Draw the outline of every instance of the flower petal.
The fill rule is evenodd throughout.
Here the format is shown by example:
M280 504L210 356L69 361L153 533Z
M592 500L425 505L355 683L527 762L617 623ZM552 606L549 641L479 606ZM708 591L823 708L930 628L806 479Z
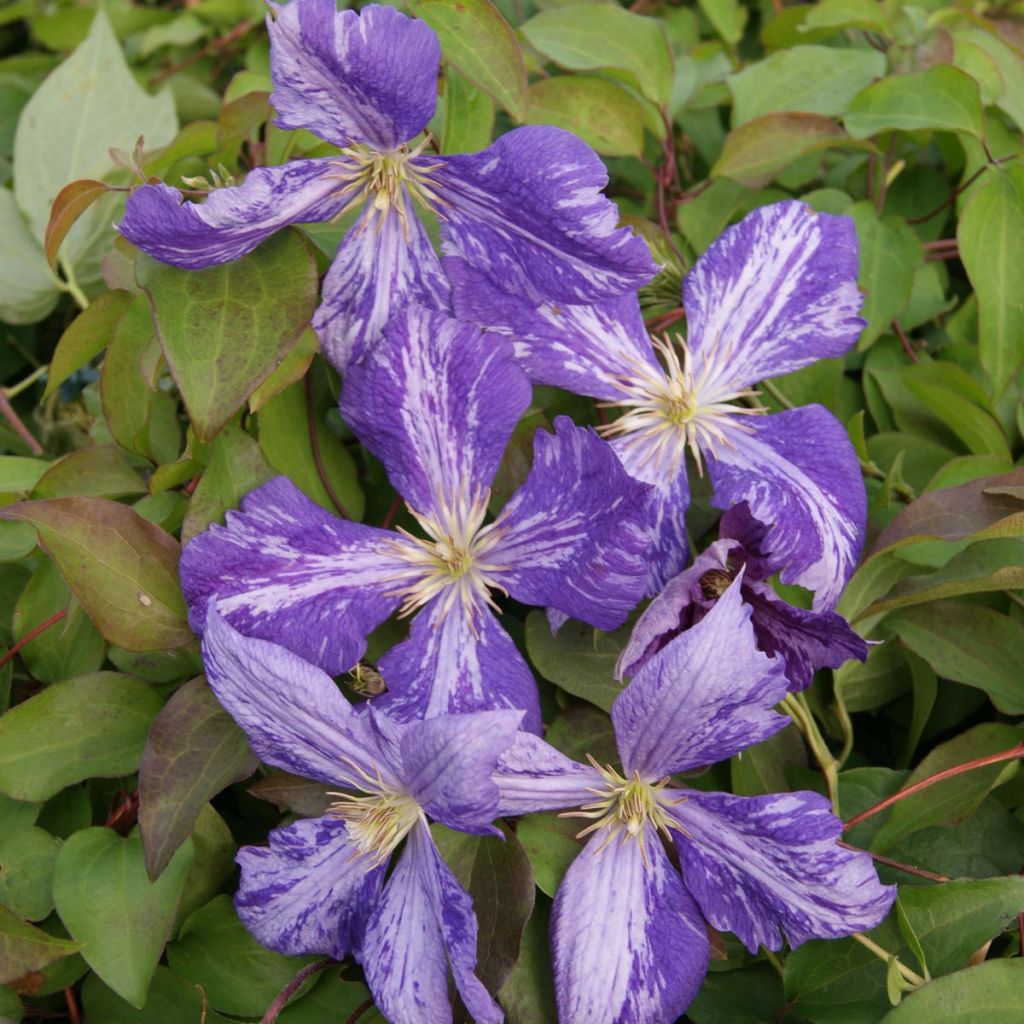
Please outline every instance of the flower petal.
M446 257L443 262L452 288L452 302L456 315L487 330L509 336L514 342L516 357L534 383L554 386L607 401L621 400L624 392L617 379L634 373L637 364L649 365L656 372L661 372L643 322L639 303L635 292L594 305L557 303L547 300L532 304L523 294L506 292L460 257Z
M436 35L424 22L415 21L386 6L370 5L360 15L350 10L338 12L334 0L295 0L286 6L274 4L267 22L271 45L271 71L275 89L270 100L278 114L275 124L283 129L307 129L338 146L363 142L380 149L393 149L421 132L435 111L440 48Z
M698 991L708 967L710 952L705 926L697 908L668 859L655 830L647 825L643 849L635 838L615 839L602 850L603 835L595 835L569 868L556 895L551 926L559 1024L665 1024L681 1016Z
M648 282L657 270L644 240L629 229L618 227L619 211L600 191L609 182L606 168L594 151L572 133L551 126L527 126L508 132L479 154L431 158L430 163L442 163L434 175L447 206L441 225L446 254L462 257L511 294L525 294L538 303L546 298L568 303L593 303L631 291Z
M798 792L752 797L691 791L687 800L672 811L691 838L676 837L684 881L713 927L734 932L752 953L761 945L774 950L781 948L780 928L792 947L812 938L841 937L876 927L887 914L896 894L895 886L881 886L869 853L840 848L836 841L842 833L842 823L830 813L828 801L816 793Z
M403 779L408 790L430 817L453 829L480 834L495 833L492 823L497 816L498 789L492 778L501 754L514 742L523 712L508 710L449 715L409 723L402 735L401 744Z
M180 572L194 630L201 633L210 604L215 601L219 612L244 634L276 641L334 676L353 667L365 651L367 635L401 603L389 581L396 569L405 565L394 554L405 542L396 535L332 516L297 489L286 477L278 477L245 496L241 512L227 512L227 526L214 525L187 544L181 558Z
M345 762L352 762L372 777L379 770L384 780L395 787L400 782L381 757L371 731L326 674L275 643L244 637L211 607L203 637L202 649L208 681L217 698L245 732L255 753L266 763L328 784L349 785L353 772Z
M578 807L593 800L595 788L600 789L606 785L599 772L592 767L575 762L551 746L539 737L530 733L519 732L510 746L500 757L494 778L500 793L498 816L514 816L539 811Z
M857 287L858 243L852 218L816 213L800 202L785 201L756 209L720 236L700 259L684 280L683 295L687 315L689 343L698 377L704 367L709 368L708 391L741 389L765 378L789 373L818 359L843 355L854 345L866 322L857 315L863 301Z
M349 368L341 398L341 411L361 440L384 463L394 487L419 514L435 514L461 500L472 500L477 491L489 487L516 423L530 402L530 383L516 364L507 343L486 343L478 329L422 307L410 307L398 314L368 354Z
M572 617L609 631L618 627L643 595L645 574L643 529L647 516L648 488L628 477L611 447L591 430L576 426L567 416L556 417L554 434L539 429L535 435L533 465L525 482L506 505L495 526L501 537L487 559L503 567L491 575L516 599L526 604L552 606Z
M130 194L118 230L124 237L157 260L187 269L198 269L240 258L287 224L328 220L344 206L345 198L337 196L339 182L331 177L332 163L329 159L302 159L275 167L256 168L248 173L241 185L214 189L203 203L185 202L180 191L162 184L142 185Z
M322 953L341 961L361 944L363 924L377 900L386 867L369 868L368 859L356 856L343 822L330 816L303 820L269 832L269 847L243 846L235 859L241 868L241 880L234 904L246 928L267 948L289 955Z
M720 761L773 735L790 720L771 710L788 692L782 664L757 650L750 620L751 612L741 599L741 574L704 618L692 628L678 635L646 662L616 700L611 712L623 766L627 772L638 771L649 780Z
M800 585L815 592L814 609L833 609L854 570L864 542L867 516L866 494L857 457L843 426L822 406L812 405L759 418L747 418L748 433L727 425L728 442L706 454L716 507L725 508L746 500L753 515L768 527L763 548L773 564L781 569L781 581Z
M446 616L439 600L435 600L418 614L412 624L409 638L391 649L378 664L389 690L377 700L390 714L404 721L450 713L511 708L526 711L521 727L537 733L542 727L536 683L529 668L512 640L494 617L486 610L476 615L472 624L457 606Z
M414 217L407 217L405 224L393 207L380 214L370 205L342 240L323 283L321 303L311 322L325 354L340 372L344 372L351 360L359 358L377 339L396 311L413 302L444 311L449 307L448 287L435 251L420 222Z

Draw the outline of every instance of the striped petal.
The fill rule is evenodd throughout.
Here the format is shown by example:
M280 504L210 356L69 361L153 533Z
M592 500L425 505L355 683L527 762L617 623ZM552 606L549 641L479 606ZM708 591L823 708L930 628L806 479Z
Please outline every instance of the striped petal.
M733 932L753 954L761 944L774 951L782 947L782 932L792 947L812 938L835 938L874 928L885 918L895 897L895 886L881 886L869 853L841 848L837 843L844 826L830 812L828 800L816 793L798 792L752 797L690 791L687 800L673 807L673 814L689 835L675 837L686 885L713 927Z
M761 548L774 565L780 567L782 582L798 584L814 592L814 610L833 609L856 566L864 541L867 518L866 494L857 456L843 426L824 407L812 405L760 418L747 418L744 432L730 425L726 427L727 442L706 455L716 507L726 509L745 500L753 516L768 527Z
M657 272L644 240L627 228L620 228L618 208L600 192L609 180L604 164L592 149L571 133L550 126L529 126L510 131L479 154L446 156L436 176L447 207L441 224L445 253L462 258L510 294L525 294L536 302L592 303L626 293L646 283Z
M272 4L267 23L271 46L271 73L275 89L270 100L278 114L275 124L284 129L307 129L338 146L363 142L381 149L392 149L414 137L425 127L435 109L440 47L435 34L424 22L415 21L386 6L370 5L359 14L350 10L338 12L334 0L296 0L286 5Z
M576 426L566 417L557 417L554 434L539 429L535 436L533 465L527 479L506 506L494 527L502 537L487 557L503 567L492 575L514 597L525 604L553 606L569 616L609 631L618 627L642 596L645 576L643 528L646 520L647 488L628 477L610 446L590 430Z
M797 201L785 201L756 209L720 236L700 259L684 281L683 296L687 314L689 343L698 377L705 367L709 373L707 392L739 390L765 378L789 373L822 358L844 355L855 343L865 323L858 315L863 300L857 288L858 244L852 218L817 213Z
M679 1018L697 993L707 970L710 953L705 927L698 910L664 852L657 831L647 825L643 848L637 838L615 839L605 848L602 834L595 835L571 865L558 890L553 909L552 938L559 1024L667 1024Z
M494 778L500 793L498 816L513 816L540 811L578 807L593 800L594 790L604 788L605 784L601 774L593 767L579 764L558 751L536 735L520 731L510 746L500 757Z

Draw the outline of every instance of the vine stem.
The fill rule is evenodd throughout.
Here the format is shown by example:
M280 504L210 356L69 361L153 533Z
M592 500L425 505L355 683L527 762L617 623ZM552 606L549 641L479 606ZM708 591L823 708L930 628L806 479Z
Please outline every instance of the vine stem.
M7 652L0 657L0 668L2 668L18 654L26 645L59 621L65 618L67 614L67 609L62 609L32 629L13 645Z
M953 881L950 877L923 868L919 868L853 845L840 840L837 844L849 850L868 853L872 859L900 871L933 881L943 883Z
M895 793L848 820L843 827L846 831L906 798L947 779L978 768L1018 758L1024 756L1024 742L1008 750L976 759L941 771Z
M826 785L834 814L839 817L838 790L838 763L832 754L819 729L813 715L802 694L788 694L781 704L801 730L819 765L825 778Z
M371 998L366 1000L358 1006L356 1008L344 1024L357 1024L358 1020L362 1017L365 1012L373 1007L375 1001Z
M13 407L5 389L0 388L0 413L18 436L27 446L34 456L43 454L43 448L38 440L27 427Z
M290 999L309 977L321 971L336 961L326 958L303 967L281 991L268 1008L261 1020L260 1024L273 1024Z
M304 381L308 429L313 457L318 475L330 499L341 516L346 519L351 519L331 484L322 461L316 420L313 406L312 379L308 372Z
M902 977L916 988L925 985L927 980L905 965L893 954L889 952L862 933L856 932L851 936L875 955L888 964L890 961L894 961Z

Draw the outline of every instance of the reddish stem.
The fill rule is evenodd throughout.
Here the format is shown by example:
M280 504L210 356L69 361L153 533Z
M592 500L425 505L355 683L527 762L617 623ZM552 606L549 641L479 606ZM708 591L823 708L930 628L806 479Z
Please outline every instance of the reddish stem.
M918 359L905 333L896 320L892 320L892 325L893 329L897 336L905 352L913 364L918 364Z
M81 1017L73 987L68 986L63 990L67 1007L69 1020L73 1024L81 1024Z
M359 1005L348 1018L345 1024L356 1024L366 1011L370 1009L374 1006L374 1002L371 997Z
M942 883L952 881L952 879L944 875L921 868L916 867L855 846L839 840L838 845L850 850L869 853L873 860L909 874Z
M848 830L880 812L910 796L942 781L978 768L1024 756L1024 742L1008 750L980 758L946 769L924 779L890 796L850 819L844 824L844 830Z
M312 382L311 375L307 373L305 380L305 392L308 429L313 457L318 475L330 499L341 516L346 519L351 519L342 502L335 492L329 480L321 457L317 425L313 405Z
M19 640L4 654L0 658L0 668L2 668L30 642L59 621L66 617L68 609L63 609L32 629Z
M401 495L396 494L381 525L381 529L390 529L399 510L402 500Z
M278 995L271 1004L262 1018L260 1024L274 1024L279 1015L295 992L303 985L308 978L334 963L332 959L324 959L308 965L298 971L293 978Z
M153 87L210 55L241 40L253 27L255 23L252 19L245 19L228 32L214 39L181 61L159 72L150 79L149 85Z
M667 329L686 317L685 310L681 307L677 308L644 322L650 333L655 334Z
M33 435L15 411L4 389L0 387L0 413L19 437L29 448L33 455L43 455L43 448L37 438Z
M958 248L958 240L955 238L947 238L922 243L922 249L926 252L934 252Z

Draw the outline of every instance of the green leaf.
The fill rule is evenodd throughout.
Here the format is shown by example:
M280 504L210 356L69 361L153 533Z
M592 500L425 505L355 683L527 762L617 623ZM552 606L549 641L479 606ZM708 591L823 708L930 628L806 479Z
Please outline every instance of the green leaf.
M474 85L495 99L514 119L522 121L526 110L526 77L522 54L514 31L490 0L409 0L410 11L430 26L439 37L444 58Z
M0 510L0 517L29 522L37 528L41 542L98 629L108 641L134 651L161 650L180 646L192 640L177 576L180 546L171 536L124 505L102 498L58 498L23 503Z
M248 786L248 792L259 799L275 804L281 810L307 817L317 817L325 814L332 801L328 794L329 788L326 784L315 782L302 777L283 772L274 772Z
M201 810L211 798L232 783L250 775L258 764L241 730L217 701L204 678L192 679L179 689L155 719L148 737L139 772L139 825L145 851L145 861L148 875L153 879L163 871L174 853L190 835Z
M78 950L80 946L75 942L53 936L26 922L0 904L0 985L16 980Z
M1007 770L1013 771L1013 762L1001 762L967 771L937 783L896 803L872 842L872 849L881 853L904 836L930 825L955 823L969 816ZM1009 726L998 723L983 723L934 748L918 765L905 783L910 786L943 770L1012 748L1021 739L1018 731Z
M51 465L47 460L16 456L0 455L0 493L26 493L31 491L38 481Z
M98 445L75 450L53 463L39 479L32 493L32 498L50 498L76 495L115 498L145 494L148 490L145 482L118 448L111 445Z
M979 350L982 362L991 377L995 394L999 395L1024 360L1024 167L1010 167L989 172L987 181L974 193L959 222L957 236L961 258L977 296L979 321Z
M25 919L36 921L46 918L53 910L52 881L54 866L61 842L45 830L30 824L19 827L5 821L5 827L0 833L0 903Z
M207 1024L226 1024L227 1019L208 1009L200 991L166 967L158 966L148 989L144 1007L141 1012L104 985L96 974L89 974L82 986L82 1006L89 1024L197 1024L202 1020Z
M928 130L961 132L980 139L984 134L984 119L978 85L969 75L948 64L938 64L924 71L889 77L867 87L852 101L843 121L851 137L863 139L891 130L911 131Z
M46 800L67 786L91 777L116 777L134 772L140 763L147 733L162 704L160 696L148 685L119 674L104 672L56 683L0 716L0 790L19 800Z
M191 417L193 429L200 440L212 439L290 352L304 331L317 303L317 275L314 257L300 234L291 230L278 233L244 258L199 271L182 270L141 255L136 262L137 280L150 299L159 342Z
M130 152L141 134L150 149L169 143L176 134L178 124L170 92L151 97L138 85L126 63L104 9L97 12L85 41L45 80L26 105L19 120L14 149L15 195L38 242L43 241L52 203L61 189L72 181L88 178L100 179L115 168L108 151L112 147ZM103 200L83 215L67 235L62 252L62 263L73 266L80 282L98 280L98 251L112 242L110 224L116 217L116 205Z
M809 9L800 31L811 31L817 29L861 28L888 34L891 30L888 16L883 5L874 0L823 0Z
M883 1018L880 1024L933 1024L937 1021L947 1024L979 1024L984 1021L998 1021L1002 1024L1024 1024L1024 1009L1020 999L1021 987L1024 983L1024 960L1017 958L992 960L938 979L910 994L902 1003Z
M835 687L849 712L854 713L878 708L901 696L908 688L909 682L904 653L898 644L892 642L870 647L866 662L848 661L835 671Z
M910 764L932 712L938 693L938 682L935 673L923 659L908 651L906 657L909 666L912 682L913 704L911 716L897 764L902 767Z
M530 86L526 123L554 125L576 133L601 154L608 156L642 156L644 140L644 111L639 102L627 90L608 80L581 75L562 75L542 79Z
M538 888L553 899L562 880L572 863L582 850L582 843L575 838L583 827L579 820L560 817L557 812L540 812L522 816L517 826L517 836L531 864Z
M737 44L742 37L749 13L746 7L737 0L699 0L700 7L720 37L727 43L731 45Z
M300 968L316 959L287 957L264 948L250 935L236 914L230 896L222 895L191 915L182 929L177 941L168 946L167 955L172 970L195 985L201 985L211 1006L222 1012L235 1015L259 1017Z
M731 764L732 792L738 795L756 796L787 791L790 787L786 776L786 766L791 764L806 765L806 754L801 735L795 725L789 725L768 739L743 750L741 754L733 756Z
M475 153L489 146L493 132L495 115L494 103L486 93L477 89L453 68L446 69L444 84L444 123L441 135L441 153Z
M844 113L854 96L875 79L885 74L886 62L884 54L872 49L847 49L808 45L781 50L729 77L727 82L734 99L732 121L733 127L774 111L799 111L835 117Z
M508 1024L537 1024L542 1021L556 1021L557 1015L549 943L549 902L539 901L527 925L522 938L519 958L498 994L498 1000L505 1011Z
M43 319L53 310L61 293L56 279L48 266L39 241L32 235L18 208L13 194L8 188L0 186L0 319L10 324L31 324Z
M665 107L671 96L673 73L672 58L662 24L658 20L631 13L616 5L594 4L577 4L543 11L524 23L520 30L531 46L556 64L569 70L598 70L613 74L637 89L655 105Z
M58 857L54 878L54 896L58 913L74 939L81 944L83 957L106 984L134 1006L143 1007L149 984L171 931L182 888L193 854L191 845L182 847L156 882L150 882L144 868L142 842L136 834L124 839L108 828L91 828L74 834L65 842Z

